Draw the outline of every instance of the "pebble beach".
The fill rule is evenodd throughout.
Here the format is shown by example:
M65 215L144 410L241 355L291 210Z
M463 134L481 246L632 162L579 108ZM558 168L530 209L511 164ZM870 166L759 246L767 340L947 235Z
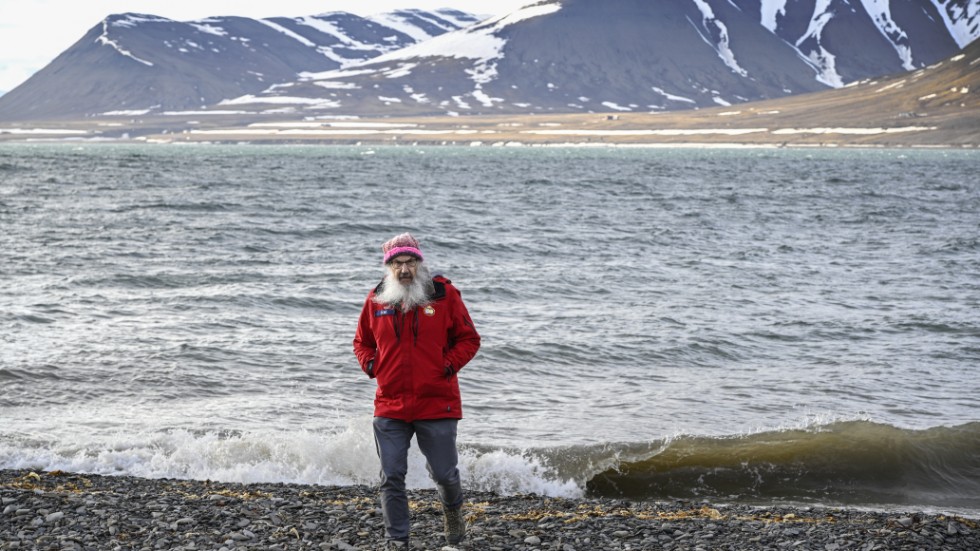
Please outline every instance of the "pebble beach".
M300 549L345 550L380 550L384 544L383 526L374 488L367 486L327 486L288 484L247 484L19 470L0 470L0 549L169 550ZM442 517L435 490L417 490L410 493L413 516L412 548L438 550L720 550L971 550L980 549L980 532L976 519L938 514L880 512L850 509L775 506L719 505L689 501L647 502L584 498L572 499L526 495L506 496L485 492L469 492L465 510L469 527L466 540L458 546L447 546L442 538Z

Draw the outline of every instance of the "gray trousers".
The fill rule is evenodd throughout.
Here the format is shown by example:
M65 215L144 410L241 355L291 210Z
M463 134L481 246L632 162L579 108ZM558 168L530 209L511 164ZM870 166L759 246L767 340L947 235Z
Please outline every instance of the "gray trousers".
M407 458L412 436L415 435L420 450L426 459L428 472L435 483L443 506L449 508L458 508L464 503L458 467L458 455L456 445L457 419L445 419L408 422L382 417L375 417L373 423L377 451L381 462L380 501L388 539L407 540L410 532L409 506L406 491Z

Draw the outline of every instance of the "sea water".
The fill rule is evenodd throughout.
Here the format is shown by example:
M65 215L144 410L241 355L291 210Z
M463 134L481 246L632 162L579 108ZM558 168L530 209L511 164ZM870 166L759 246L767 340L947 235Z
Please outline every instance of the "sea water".
M375 384L362 373L351 351L355 325L364 298L383 276L380 244L406 230L419 237L429 265L459 287L484 343L460 375L465 417L460 426L461 470L468 488L561 496L608 495L770 503L776 501L935 509L980 516L980 152L976 150L231 146L136 146L75 143L0 145L0 468L26 468L159 477L328 484L374 484L379 470L370 428ZM429 488L421 456L413 450L410 484Z

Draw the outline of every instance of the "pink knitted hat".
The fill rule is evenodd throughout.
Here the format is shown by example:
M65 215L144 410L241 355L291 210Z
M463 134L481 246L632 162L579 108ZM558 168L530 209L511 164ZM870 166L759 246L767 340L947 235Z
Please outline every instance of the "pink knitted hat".
M386 264L394 257L405 254L411 255L416 257L420 260L424 260L422 253L419 247L419 242L411 234L406 232L396 236L383 244L382 248L384 255L383 263Z

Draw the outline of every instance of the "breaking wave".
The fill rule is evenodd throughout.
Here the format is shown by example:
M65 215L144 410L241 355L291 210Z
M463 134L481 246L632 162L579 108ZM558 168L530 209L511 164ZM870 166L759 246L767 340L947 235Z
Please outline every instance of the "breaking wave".
M689 436L679 437L666 442L658 452L638 460L626 461L592 477L586 485L589 494L604 496L621 496L637 499L698 498L748 502L781 500L823 503L959 507L980 511L980 423L912 430L865 421L851 421L797 430L786 430L720 438Z
M726 502L769 503L776 501L833 505L934 508L980 514L980 423L915 430L864 421L850 421L805 428L732 436L682 436L643 443L616 443L524 449L461 443L460 468L467 487L509 495L530 493L558 497L602 496L646 500L695 499ZM313 432L258 432L170 431L154 434L121 434L109 439L80 435L76 442L47 442L25 438L0 443L0 467L67 471L152 478L210 479L231 482L281 482L332 485L376 484L378 469L369 418L351 420L345 430L330 435ZM422 455L414 445L410 452L409 487L431 488Z

